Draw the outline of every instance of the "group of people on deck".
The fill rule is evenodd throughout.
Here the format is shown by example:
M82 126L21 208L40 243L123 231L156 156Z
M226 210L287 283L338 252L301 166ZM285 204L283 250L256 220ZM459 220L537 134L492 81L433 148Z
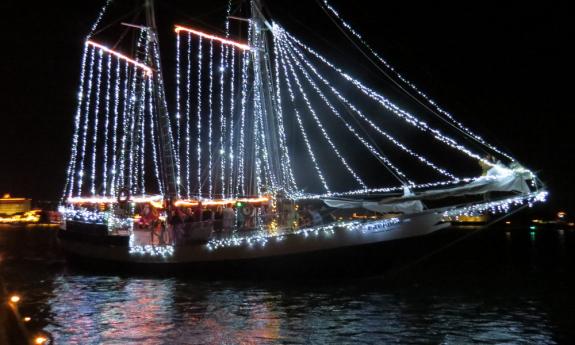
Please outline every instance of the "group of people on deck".
M197 237L201 233L209 234L213 232L220 233L229 233L235 230L248 230L256 228L260 225L266 226L274 222L281 228L307 227L320 225L324 222L320 208L305 205L300 207L292 201L284 203L278 203L276 211L272 210L269 203L231 203L223 205L203 205L199 202L196 206L182 207L173 207L165 219L170 240L174 244L186 242L191 238ZM156 232L161 227L160 210L148 204L144 204L139 212L140 216L137 225L142 229L151 229Z

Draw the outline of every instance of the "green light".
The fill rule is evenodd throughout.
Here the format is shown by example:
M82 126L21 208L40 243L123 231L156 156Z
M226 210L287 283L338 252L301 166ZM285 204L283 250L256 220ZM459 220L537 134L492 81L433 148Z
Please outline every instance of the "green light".
M536 230L536 226L530 226L531 231L532 230ZM533 233L533 232L532 231L532 233Z
M535 236L536 234L536 232L535 231L531 231L530 234L531 236Z
M243 205L243 203L241 202L237 202L236 205L238 207L242 207Z

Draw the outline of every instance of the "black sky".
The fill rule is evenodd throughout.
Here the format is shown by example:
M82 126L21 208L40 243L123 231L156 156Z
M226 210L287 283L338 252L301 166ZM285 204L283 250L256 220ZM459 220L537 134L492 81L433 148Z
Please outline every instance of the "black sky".
M383 56L464 123L492 142L508 150L529 167L537 171L549 186L552 206L575 211L573 164L572 85L572 55L568 54L574 39L566 4L535 5L477 2L455 6L444 4L424 5L408 1L391 4L386 2L359 0L352 1L331 1ZM71 140L73 115L82 41L103 1L49 2L10 1L2 1L0 69L2 74L0 86L1 103L0 138L0 191L40 199L57 199L61 193ZM283 24L311 43L329 48L345 41L319 8L316 0L286 1L267 1L269 11ZM160 25L170 26L169 17L173 14L180 22L203 23L220 27L226 1L158 1ZM345 54L340 54L336 61L345 61ZM364 61L357 64L362 68L370 66ZM135 1L115 1L129 5ZM169 36L162 41L172 44ZM105 18L105 24L116 18Z

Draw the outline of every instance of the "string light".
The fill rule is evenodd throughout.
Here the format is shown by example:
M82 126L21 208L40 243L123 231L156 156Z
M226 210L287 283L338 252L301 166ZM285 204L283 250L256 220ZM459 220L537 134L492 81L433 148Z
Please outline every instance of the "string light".
M84 163L87 140L87 136L88 126L90 119L90 108L92 88L93 72L94 68L95 54L96 50L92 49L90 56L90 63L88 81L87 93L84 114L85 114L84 119L83 126L82 145L80 159L80 163L78 172L78 176L77 195L80 195L82 192L83 179L84 171Z
M285 128L283 120L283 114L281 96L281 87L279 73L280 75L279 66L279 57L278 46L275 35L274 38L273 50L274 56L274 62L276 101L276 111L278 123L278 129L280 140L280 148L282 156L282 164L281 164L283 171L284 184L287 188L288 192L297 190L297 185L294 176L289 154L289 150L287 146L287 141Z
M443 109L427 95L419 89L418 89L416 85L404 77L374 50L370 46L357 31L352 28L326 0L323 1L327 9L334 14L334 15L348 31L358 38L361 43L387 68L394 73L396 77L411 88L438 112L446 117L461 130L469 136L478 142L489 148L495 152L507 158L512 161L516 161L511 156L503 152L494 146L484 141L485 140L467 128L463 124L459 122L449 113Z
M306 105L316 124L333 151L348 171L354 178L359 185L364 188L368 188L367 187L360 177L357 174L349 165L345 158L341 154L327 133L325 129L312 106L297 76L289 57L284 57L298 87L300 93ZM281 54L287 52L281 48L280 48ZM312 85L316 91L318 90L313 83ZM330 107L331 105L327 102Z
M160 173L158 158L158 155L156 147L156 142L157 134L155 131L154 120L155 122L154 110L155 110L153 102L153 85L151 80L148 80L148 92L150 96L148 99L149 120L150 132L150 140L152 148L152 153L153 159L154 169L156 180L158 184L158 191L161 192L164 190Z
M191 144L191 134L190 132L191 124L191 62L192 58L191 51L191 35L187 34L187 60L186 83L186 149L186 161L185 165L186 173L186 194L189 198L191 194L191 160L190 156ZM200 98L198 95L198 101ZM200 81L198 81L199 86Z
M337 97L341 101L355 113L369 124L376 131L402 150L416 158L423 163L427 165L439 173L455 180L458 179L453 174L439 167L427 159L408 148L371 121L354 105L341 95L341 93L336 89L323 77L317 71L310 63L306 61L300 51L298 51L289 41L285 41L292 51L300 58L299 60L292 55L291 55L298 67L320 96L336 116L345 121L333 107L322 92L315 85L301 64L304 63L313 74L325 84Z
M202 102L201 103L202 86L202 36L200 36L198 46L198 75L197 108L197 163L198 161L197 171L198 195L201 195L202 188L201 181L201 118Z
M397 168L388 158L384 156L380 153L370 144L355 131L349 124L345 123L348 130L377 158L389 169L400 182L403 182L403 179L407 179L407 182L411 185L415 184L407 178L404 173ZM298 78L293 68L289 59L285 58L288 66L300 90L300 93L304 93ZM280 44L280 55L286 55L283 50L283 48ZM283 64L284 59L282 59ZM311 107L311 105L308 106Z
M234 150L233 152L234 144L234 124L235 102L235 63L236 65L235 58L236 53L234 49L231 49L231 60L230 67L231 65L230 84L230 98L229 119L230 117L229 126L229 149L228 147L229 169L228 190L227 194L231 196L234 194L233 186L234 170Z
M80 74L79 90L77 94L77 102L76 111L74 119L74 130L70 160L67 171L67 177L64 189L64 197L71 197L73 193L74 185L75 169L77 157L78 144L84 96L84 85L86 66L86 62L88 54L89 46L84 43L84 50L83 50Z
M110 190L106 189L107 191L106 195L115 195L115 184L117 171L116 168L117 142L118 127L119 109L120 88L121 68L121 60L116 57L116 67L114 85L114 106L113 110L114 116L113 122L112 153L111 173L110 184Z
M104 117L104 139L103 143L104 147L103 158L104 161L103 166L102 176L103 190L104 195L107 195L108 192L107 187L107 179L108 157L108 150L109 142L108 138L110 118L110 99L111 101L110 93L111 87L112 65L112 55L107 55L106 72L106 91Z
M393 114L404 120L409 124L424 132L430 133L434 138L447 145L475 159L484 163L489 166L493 166L494 164L472 152L464 146L458 143L453 139L444 135L438 130L431 127L424 122L419 120L407 112L401 109L386 98L367 87L338 68L324 58L312 49L294 37L275 23L273 29L278 31L290 40L298 45L337 72L345 79L351 83L363 93L381 105Z
M240 125L239 132L240 130L239 147L238 177L237 184L236 193L245 194L244 183L245 185L244 172L244 163L245 141L245 133L244 131L245 125L246 105L247 99L248 75L247 66L249 63L249 56L244 51L242 62L242 81L241 100L240 121Z
M145 75L147 76L151 76L153 72L152 68L141 63L128 57L127 56L120 53L101 44L95 42L95 41L90 40L86 43L97 48L101 51L114 55L124 60L145 71Z
M181 56L180 51L181 39L179 31L176 35L176 109L175 113L176 119L176 133L174 145L177 153L178 161L181 154L180 148L181 134L180 126L181 118L181 106L180 95L181 73L181 69L180 62ZM190 55L188 51L188 59ZM178 170L178 176L180 173ZM187 84L189 85L189 80ZM188 140L188 137L185 138Z
M224 143L224 135L226 131L226 120L224 114L224 75L226 68L227 56L230 50L225 46L220 44L220 58L219 65L220 63L219 74L219 104L220 130L219 147L220 169L220 179L221 191L222 197L225 197L225 159L226 155Z
M291 84L286 66L283 59L281 59L281 63L282 67L283 75L287 85L291 101L293 106L293 110L296 116L297 122L301 133L304 139L307 151L312 161L319 178L320 179L325 190L329 195L330 191L325 179L316 159L313 151L310 144L295 103L295 96ZM282 54L282 51L280 47L280 54Z
M218 41L221 43L232 45L245 51L252 49L249 45L223 38L209 34L196 30L178 25L175 28L176 33L182 31L199 36L200 40L203 38L209 39L211 41Z
M91 185L91 194L95 196L96 162L98 136L99 122L100 104L101 82L102 76L103 52L100 50L98 53L98 57L97 68L95 97L94 114L93 136L92 145L92 160L90 181Z
M209 80L208 103L209 108L208 111L208 175L208 196L211 200L213 191L212 178L212 146L213 124L213 65L213 40L210 40L209 57Z

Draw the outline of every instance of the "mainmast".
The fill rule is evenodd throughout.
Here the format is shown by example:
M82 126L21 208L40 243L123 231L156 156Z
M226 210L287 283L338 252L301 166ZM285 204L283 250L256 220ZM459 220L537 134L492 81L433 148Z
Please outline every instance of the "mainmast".
M269 164L270 175L271 181L268 181L273 189L278 188L287 177L281 175L282 171L280 157L280 146L277 122L277 106L275 96L270 57L271 53L270 46L266 32L271 29L271 26L262 13L262 7L261 0L251 0L251 21L252 31L250 37L250 46L254 47L253 55L254 91L259 93L259 100L261 107L261 112L265 142L267 148L268 156L262 158L268 160L262 164ZM255 194L261 191L255 191Z
M154 70L153 77L153 95L157 109L158 126L160 134L160 153L161 177L164 181L163 186L164 190L162 192L165 198L172 200L178 197L178 184L176 170L173 141L170 122L165 93L160 58L159 43L155 18L154 4L154 0L147 0L145 4L146 8L146 18L148 30L148 38L151 48L148 62Z

